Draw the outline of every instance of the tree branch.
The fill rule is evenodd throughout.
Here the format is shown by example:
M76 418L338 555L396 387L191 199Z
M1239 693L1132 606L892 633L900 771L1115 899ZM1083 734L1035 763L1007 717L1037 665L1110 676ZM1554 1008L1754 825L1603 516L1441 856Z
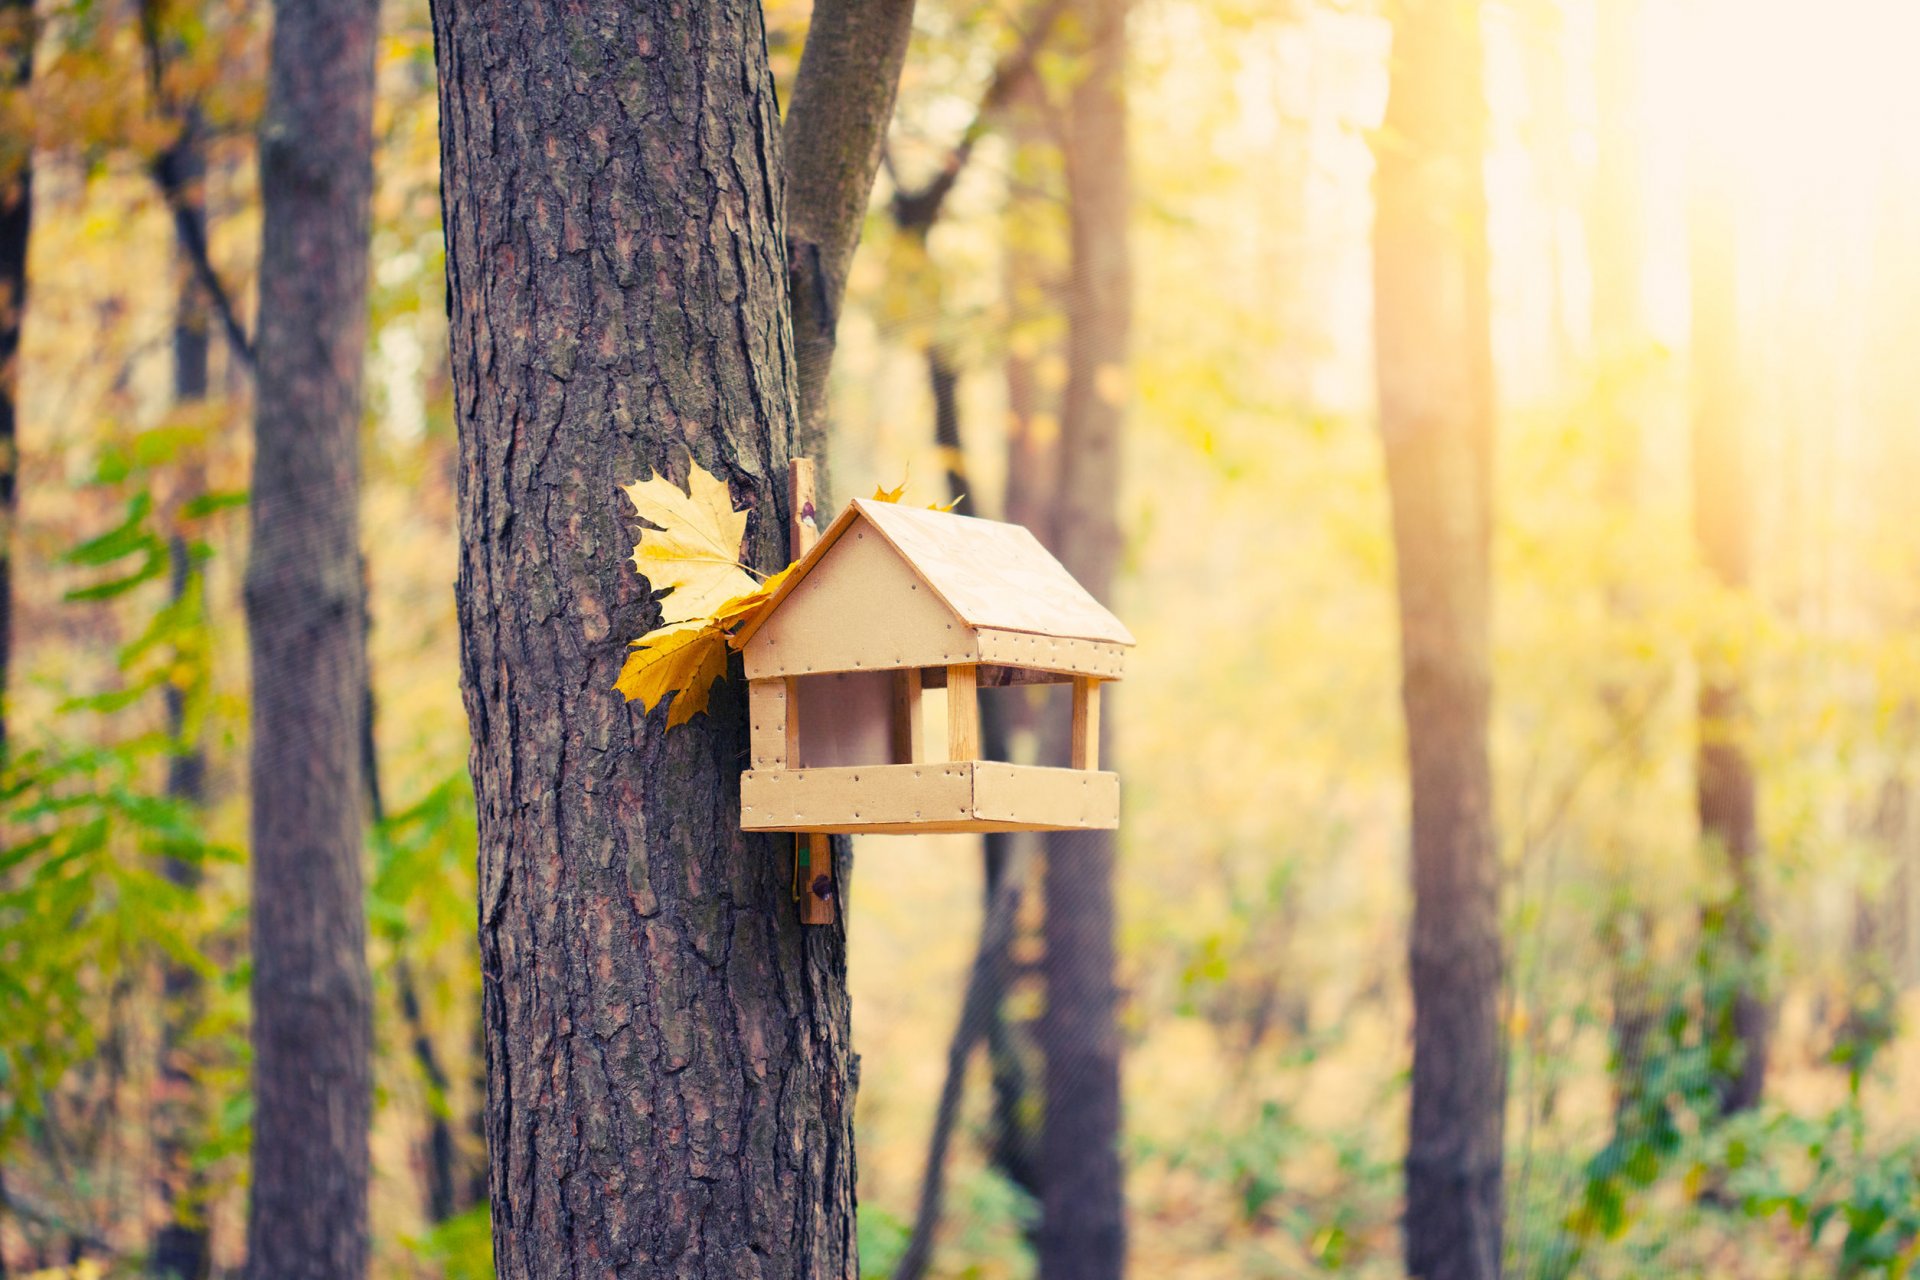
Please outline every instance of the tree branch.
M188 199L179 170L180 146L178 142L159 155L152 167L153 177L172 216L179 242L187 256L197 282L210 299L229 345L250 374L255 363L252 344L238 317L232 298L211 261L203 227Z
M1017 43L996 65L971 122L950 148L937 173L918 189L908 190L897 183L891 209L897 227L924 235L939 220L945 202L968 163L977 144L991 128L993 120L1023 79L1033 73L1039 53L1067 5L1067 0L1044 0L1033 21ZM888 175L895 176L889 160Z
M240 322L231 295L211 262L201 213L191 203L185 155L197 131L198 105L179 106L166 91L161 17L156 0L142 0L139 7L141 36L153 108L162 118L177 124L174 140L156 158L149 169L174 222L177 239L186 254L198 285L206 292L220 320L227 342L250 374L254 369L253 345Z

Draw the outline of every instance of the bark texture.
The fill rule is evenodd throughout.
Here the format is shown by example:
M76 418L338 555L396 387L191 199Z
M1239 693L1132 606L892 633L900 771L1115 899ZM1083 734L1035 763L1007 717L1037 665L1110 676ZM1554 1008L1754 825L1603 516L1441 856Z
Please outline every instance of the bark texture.
M741 833L737 779L747 755L745 701L739 676L715 686L710 712L669 733L612 689L626 646L659 618L628 558L637 534L615 486L660 471L684 483L689 458L730 481L736 505L751 508L745 559L764 571L786 563L786 470L796 414L783 247L780 140L759 4L737 0L690 11L661 3L446 0L435 5L454 376L460 439L462 666L480 822L480 935L489 1075L488 1126L496 1265L501 1276L848 1277L856 1275L850 1050L843 925L802 929L790 894L792 839Z
M1765 943L1761 895L1755 775L1747 747L1746 669L1735 642L1701 653L1696 768L1698 827L1711 855L1723 860L1729 888L1709 915L1710 947L1725 962L1709 980L1717 1091L1722 1112L1730 1114L1757 1106L1764 1089L1771 1018L1761 968ZM1690 227L1692 446L1695 533L1703 564L1715 582L1728 593L1746 592L1752 580L1751 501L1740 421L1734 232L1731 201L1718 172L1706 157L1691 194Z
M373 0L278 0L271 46L268 103L260 141L263 211L252 544L245 585L253 674L252 758L254 1138L247 1274L257 1280L361 1277L366 1269L371 1010L361 849L363 815L359 747L364 651L357 542L358 440L366 324L376 5Z
M1126 0L1081 0L1075 11L1079 67L1069 100L1065 165L1071 266L1065 291L1068 377L1063 406L1057 549L1062 562L1098 599L1109 600L1123 545L1117 510L1131 312L1131 272L1127 231L1130 190L1124 79ZM1120 1054L1115 977L1114 832L1078 831L1049 834L1044 875L1046 1010L1041 1027L1046 1101L1040 1153L1042 1220L1039 1237L1040 1273L1047 1280L1113 1280L1124 1273L1126 1245L1121 1133ZM1111 703L1102 723L1102 758L1113 756Z
M799 411L795 454L815 460L817 489L823 509L829 509L827 388L847 277L881 159L912 27L914 0L820 0L814 6L784 128L787 257Z
M1493 417L1484 187L1482 59L1476 6L1445 0L1409 0L1396 11L1388 110L1376 155L1375 324L1378 398L1396 553L1411 808L1413 1057L1404 1236L1407 1272L1424 1280L1486 1280L1501 1273L1503 1228L1502 1143L1506 1069L1499 1013L1502 964L1498 911L1499 876L1489 755L1489 568Z

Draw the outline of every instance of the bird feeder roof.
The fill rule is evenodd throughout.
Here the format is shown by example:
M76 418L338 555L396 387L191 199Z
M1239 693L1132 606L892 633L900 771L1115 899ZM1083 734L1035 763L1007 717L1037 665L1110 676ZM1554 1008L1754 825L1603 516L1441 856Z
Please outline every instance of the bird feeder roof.
M816 567L826 559L843 534L860 521L873 528L959 620L968 627L1132 646L1135 640L1124 624L1099 602L1022 526L875 500L853 499L766 603L742 629L739 642L744 644Z

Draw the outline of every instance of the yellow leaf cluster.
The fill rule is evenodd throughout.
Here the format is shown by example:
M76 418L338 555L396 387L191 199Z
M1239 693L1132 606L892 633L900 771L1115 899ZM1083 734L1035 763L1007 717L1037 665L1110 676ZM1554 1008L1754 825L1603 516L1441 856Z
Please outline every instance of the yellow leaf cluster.
M757 584L738 560L749 514L733 508L726 484L693 463L685 493L662 476L623 487L640 517L659 528L644 533L631 558L656 589L672 589L663 599L663 625L632 643L614 688L650 713L670 694L676 695L666 723L670 730L707 710L712 682L725 676L728 651L739 646L732 632L766 605L792 570L792 565Z

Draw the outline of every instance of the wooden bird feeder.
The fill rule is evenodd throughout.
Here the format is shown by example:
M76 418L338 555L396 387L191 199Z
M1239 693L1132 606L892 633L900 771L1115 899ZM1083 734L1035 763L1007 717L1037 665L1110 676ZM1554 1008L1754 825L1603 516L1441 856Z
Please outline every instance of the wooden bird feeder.
M1120 678L1132 635L1023 527L874 500L853 500L811 546L769 601L740 633L750 696L751 767L741 778L742 827L751 831L794 831L812 835L810 867L800 883L831 891L826 838L831 833L932 833L1111 829L1119 822L1119 777L1098 767L1100 685ZM979 688L1030 683L1072 684L1071 768L1025 766L980 758ZM947 727L944 751L927 744L922 721L928 690L944 696ZM811 469L795 472L794 511L811 513Z

